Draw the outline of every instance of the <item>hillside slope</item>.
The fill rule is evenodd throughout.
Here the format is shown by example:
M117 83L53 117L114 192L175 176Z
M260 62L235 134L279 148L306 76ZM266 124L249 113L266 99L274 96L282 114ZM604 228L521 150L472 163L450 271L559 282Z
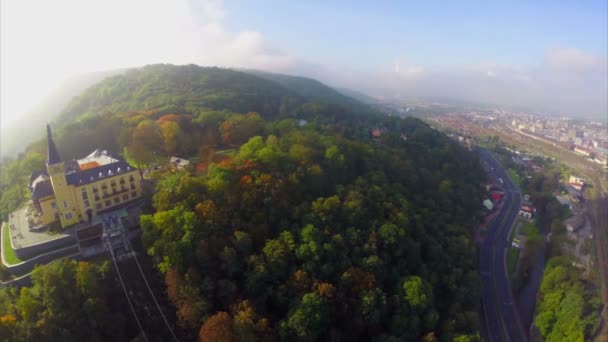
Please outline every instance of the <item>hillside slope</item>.
M135 166L150 171L173 155L190 159L197 166L188 171L152 170L150 180L156 183L141 220L143 251L165 282L172 319L180 329L180 340L215 340L218 326L233 340L385 340L478 340L478 290L471 222L479 207L481 170L477 156L419 120L377 115L355 100L343 96L313 80L278 76L279 81L231 70L192 66L152 65L109 78L86 90L63 111L64 128L57 130L56 143L64 160L81 156L98 147L119 153ZM26 174L43 166L45 145L32 146L23 162L7 165L0 183L2 216L23 202ZM20 315L17 311L15 332L23 334L37 327L41 340L50 340L52 333L36 315ZM88 330L69 321L59 323L63 330L86 336L106 331L102 324ZM0 316L14 314L3 309L28 301L15 295L0 307ZM45 303L44 291L37 291L34 299ZM145 330L152 331L151 320L144 318Z

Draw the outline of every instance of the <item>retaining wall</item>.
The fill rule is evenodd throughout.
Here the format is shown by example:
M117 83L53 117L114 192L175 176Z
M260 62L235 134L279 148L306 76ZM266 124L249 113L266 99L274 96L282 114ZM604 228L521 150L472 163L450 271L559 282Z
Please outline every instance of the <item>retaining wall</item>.
M71 245L76 243L76 239L71 235L68 235L63 237L33 245L16 249L13 247L17 256L23 260L29 259L39 254L57 249Z
M52 261L69 255L73 255L79 253L79 249L77 244L66 247L45 253L24 261L18 264L12 265L5 265L7 271L14 275L22 275L28 273L32 271L36 265L48 263Z

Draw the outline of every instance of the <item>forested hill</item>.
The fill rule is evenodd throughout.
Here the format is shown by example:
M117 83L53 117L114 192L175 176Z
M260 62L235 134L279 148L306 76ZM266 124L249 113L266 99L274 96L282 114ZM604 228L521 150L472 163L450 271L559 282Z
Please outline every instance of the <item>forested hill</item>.
M273 119L294 114L304 103L311 102L326 104L339 105L351 110L355 107L359 112L366 107L358 102L341 94L317 81L284 75L256 72L249 73L212 67L161 65L150 65L145 67L131 70L121 75L109 78L90 88L70 103L61 115L61 122L69 121L84 116L98 115L108 112L117 113L135 111L155 110L160 113L188 113L196 116L203 110L223 110L240 113L255 111L267 119Z
M301 96L316 102L330 103L352 108L357 112L371 112L371 108L363 103L356 100L352 97L346 95L316 80L310 78L281 74L273 73L256 70L247 70L246 72L277 83L282 85L288 89Z
M224 69L189 66L153 65L104 80L76 98L64 112L65 126L58 132L57 145L64 159L81 156L98 147L117 152L144 170L175 155L193 160L194 168L182 172L160 171L152 174L156 185L146 214L141 217L143 248L164 281L180 340L265 341L363 340L394 341L478 341L479 285L474 264L473 223L480 205L482 173L477 156L417 119L384 116L365 112L357 101L334 103L298 87L299 81L286 85L245 73ZM84 310L79 321L61 319L70 308L80 307L86 296L66 297L64 305L46 305L56 292L37 289L53 286L53 277L50 284L34 283L34 291L0 292L0 317L11 324L9 340L33 339L52 340L54 328L65 332L64 340L132 339L138 328L129 319L121 329L96 320L93 312ZM27 198L27 174L43 166L45 144L37 144L19 161L3 166L0 186L3 217ZM101 293L96 303L101 312L113 311ZM73 273L59 272L60 284L73 282ZM144 330L154 331L159 329L144 322Z

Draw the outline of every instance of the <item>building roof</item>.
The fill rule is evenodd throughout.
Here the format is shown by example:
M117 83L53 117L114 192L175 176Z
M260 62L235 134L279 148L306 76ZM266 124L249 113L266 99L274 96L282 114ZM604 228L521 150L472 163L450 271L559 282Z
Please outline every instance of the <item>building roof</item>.
M187 167L190 163L190 161L185 159L183 159L176 157L171 157L170 159L170 163L176 166L181 167Z
M533 213L535 212L535 208L533 207L528 206L524 205L522 205L520 210L523 211Z
M30 180L29 187L31 191L33 198L41 198L53 195L54 194L50 180L46 171L36 171L30 176Z
M97 167L117 162L120 160L111 156L106 150L101 150L97 149L87 156L76 161L79 165L79 169L83 170Z
M47 156L47 165L49 165L56 164L61 162L61 159L58 152L54 142L52 136L50 125L47 124L47 143L48 147Z
M486 198L483 202L483 205L487 208L485 209L491 210L493 209L493 205L491 201L487 199Z
M118 160L117 162L99 166L99 167L69 172L66 175L67 184L78 186L94 182L103 179L109 178L136 170L124 161Z
M585 216L580 214L571 217L564 221L564 224L566 224L566 226L570 226L576 229L580 228L585 222Z

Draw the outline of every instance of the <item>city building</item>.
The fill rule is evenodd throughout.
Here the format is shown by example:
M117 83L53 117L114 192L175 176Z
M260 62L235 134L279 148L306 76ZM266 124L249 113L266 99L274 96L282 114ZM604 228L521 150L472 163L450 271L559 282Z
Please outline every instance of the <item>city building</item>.
M572 217L564 221L567 231L571 233L576 231L580 229L584 225L585 221L585 216L581 214Z
M190 161L188 160L176 157L171 157L169 162L173 170L184 170L188 168L190 164Z
M91 221L93 217L99 214L117 209L128 203L141 198L141 176L138 169L132 167L124 161L112 156L106 151L97 150L82 159L62 162L52 137L50 126L47 125L47 135L48 151L46 169L33 174L30 179L30 187L33 203L36 210L29 226L44 226L59 221L63 228L82 222Z
M519 212L519 215L524 218L529 220L533 218L536 211L534 207L529 206L525 205L522 205Z

